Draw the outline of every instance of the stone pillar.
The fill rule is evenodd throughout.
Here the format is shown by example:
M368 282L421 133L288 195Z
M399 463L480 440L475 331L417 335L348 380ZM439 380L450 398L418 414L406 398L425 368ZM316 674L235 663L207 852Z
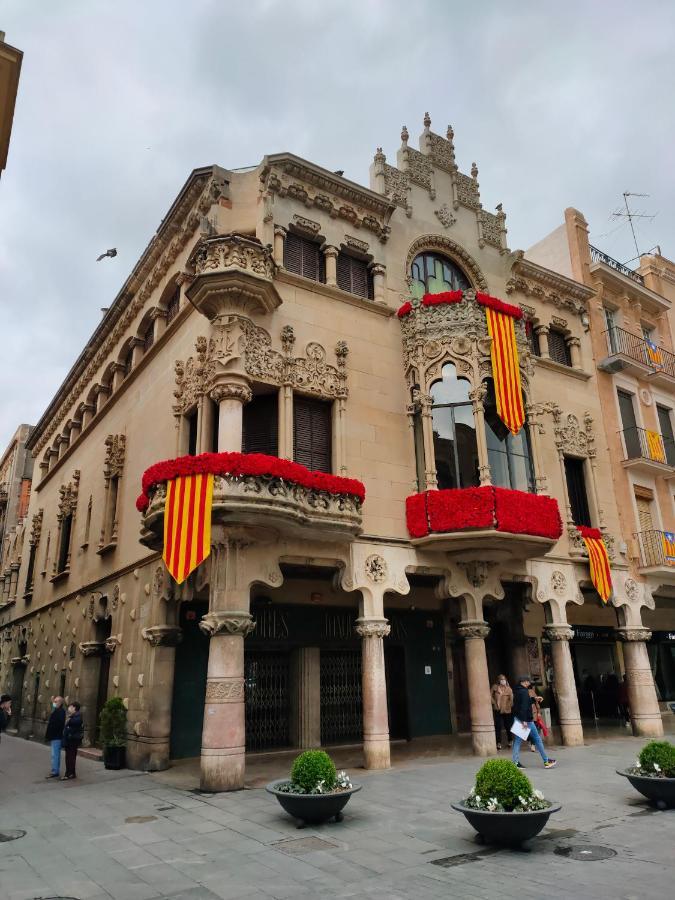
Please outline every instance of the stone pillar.
M249 613L237 611L208 612L199 623L200 629L210 637L202 742L200 788L206 791L226 791L244 788L245 759L244 638L256 627Z
M81 407L82 411L82 429L86 428L91 421L95 413L95 408L94 404L87 402Z
M631 722L634 735L655 738L663 735L663 724L647 650L646 643L652 635L647 628L633 627L621 627L617 629L618 638L624 642L623 649Z
M121 363L118 362L113 364L113 370L112 389L113 393L119 389L123 382L126 376L125 373L125 366Z
M469 395L472 405L475 424L479 470L480 486L491 485L491 475L485 429L484 410L484 401L487 391L486 385L482 384L480 386L470 391Z
M386 269L384 265L378 264L372 264L370 270L373 281L373 297L375 303L386 304L385 293L385 281Z
M356 624L356 632L362 639L362 683L364 764L366 769L381 769L390 767L390 750L383 638L390 633L390 627L386 619L378 619L358 618Z
M157 341L162 335L166 329L166 324L167 314L166 310L158 307L155 307L151 314L152 319L154 322L154 340Z
M540 428L539 415L537 411L537 407L533 404L526 405L527 426L529 431L530 442L532 453L532 460L534 471L536 492L540 494L548 494L548 482L542 458L540 442Z
M573 369L581 371L583 368L581 356L581 343L579 338L575 337L570 337L567 342L570 352L572 367Z
M330 245L327 245L322 248L323 250L325 262L325 283L329 286L337 286L337 259L339 252L338 248Z
M530 664L528 658L527 645L524 639L515 639L511 638L511 662L513 682L522 674L529 673Z
M211 452L215 449L212 446L214 422L214 408L211 400L209 396L205 395L199 399L198 426L199 426L198 447L198 453Z
M287 229L278 225L274 225L274 234L273 257L277 266L283 267L284 255L284 240L287 233Z
M219 405L218 436L218 452L242 452L242 435L243 405L251 400L253 394L247 384L240 382L217 384L210 392L211 399Z
M290 728L293 745L301 749L314 749L321 746L320 664L320 651L318 647L301 647L294 652L292 664L292 688Z
M138 337L135 337L131 339L130 343L132 350L131 369L135 368L140 362L143 357L145 350L144 345L144 341Z
M550 359L550 356L548 344L548 339L549 327L544 325L538 325L534 330L539 339L539 343L540 357L543 359Z
M143 734L139 736L139 745L145 745L142 764L145 771L160 771L168 768L170 763L170 750L171 720L175 665L175 649L182 639L182 631L178 626L156 625L142 629L142 636L152 646L148 682L152 687L150 697L146 727Z
M82 426L80 420L74 420L71 425L70 434L70 443L72 444L76 441L80 434Z
M578 699L569 642L573 636L573 629L568 624L551 624L544 627L544 635L551 643L551 649L554 678L553 689L557 704L563 744L567 746L582 746L584 742Z
M278 404L278 453L280 458L292 460L293 456L293 389L291 384L285 383L280 386Z
M424 448L425 466L425 474L426 490L436 489L438 485L435 463L435 456L433 438L432 397L421 392L419 398L421 412L422 430Z
M458 626L458 632L464 639L466 670L469 698L473 750L477 756L488 756L496 753L496 739L490 692L490 686L485 643L485 639L489 633L489 626L483 621L461 621Z

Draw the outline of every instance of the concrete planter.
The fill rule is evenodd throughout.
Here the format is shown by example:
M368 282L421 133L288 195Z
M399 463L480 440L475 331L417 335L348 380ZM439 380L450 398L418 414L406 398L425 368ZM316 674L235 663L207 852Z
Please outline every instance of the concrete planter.
M352 788L335 793L327 794L301 794L284 792L279 790L279 786L288 783L288 778L283 778L269 783L266 787L266 791L276 796L281 806L288 814L306 824L322 824L332 819L338 822L342 819L342 811L352 795L361 789L361 784L353 784Z
M626 777L634 788L645 797L656 805L660 809L675 808L675 778L669 778L635 775L627 771L616 770L619 775Z
M545 826L550 816L561 809L561 804L552 804L548 809L535 811L521 812L492 812L468 808L462 803L452 804L453 810L463 813L469 823L486 843L517 847L539 834Z

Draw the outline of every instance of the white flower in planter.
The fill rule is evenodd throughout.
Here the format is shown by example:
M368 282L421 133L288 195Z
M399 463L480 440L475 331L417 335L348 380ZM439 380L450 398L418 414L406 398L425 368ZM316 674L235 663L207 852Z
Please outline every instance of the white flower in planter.
M658 773L662 772L660 766L656 763L654 761L653 766L654 770Z
M533 793L534 797L539 800L544 800L544 795L542 791L540 790L534 790Z

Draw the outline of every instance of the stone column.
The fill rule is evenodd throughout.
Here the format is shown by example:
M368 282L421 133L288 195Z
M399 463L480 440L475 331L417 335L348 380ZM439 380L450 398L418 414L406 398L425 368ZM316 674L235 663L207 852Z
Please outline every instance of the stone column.
M437 488L438 484L435 463L435 456L433 440L433 431L432 400L431 396L420 392L419 399L421 412L422 430L424 448L425 466L425 474L426 490L431 490Z
M482 486L487 485L491 485L491 475L485 429L484 410L484 401L487 391L486 385L483 384L469 392L469 397L472 402L473 411L476 434L480 484Z
M211 399L219 405L218 436L218 452L242 452L242 435L243 405L251 400L252 396L251 389L244 383L236 382L217 384L210 392Z
M273 254L275 265L282 267L284 258L284 240L287 233L287 229L278 225L274 225L274 237Z
M381 769L390 767L390 751L383 639L390 631L390 627L386 619L376 619L358 618L356 625L356 632L362 639L362 692L363 714L363 744L365 769Z
M244 788L245 759L244 638L255 628L250 613L241 611L208 612L199 623L200 629L210 637L201 756L200 788L206 791L226 791Z
M198 443L198 453L211 452L213 449L212 444L214 421L214 409L210 397L204 395L199 399L198 424L199 428Z
M578 699L569 642L573 636L573 629L568 624L551 624L544 627L544 635L551 643L552 662L554 674L554 684L553 688L557 704L563 744L567 746L582 746L584 742Z
M76 441L79 436L81 432L81 421L77 420L74 420L71 425L70 436L70 443L72 444Z
M86 428L91 421L95 413L95 408L94 403L87 403L83 404L81 408L82 412L82 416L81 420L82 424L82 429Z
M292 384L285 383L280 386L278 404L278 453L280 458L292 460L293 456L293 391Z
M145 745L143 768L147 771L160 771L169 768L170 755L171 718L175 667L175 649L182 639L182 632L178 626L156 625L142 629L142 636L152 646L148 683L152 685L147 720L147 725L143 734L139 736L139 745Z
M659 737L663 735L663 724L646 645L652 633L647 628L634 627L621 627L617 629L618 638L624 642L623 649L631 722L634 735L648 737Z
M293 657L292 671L291 726L291 738L295 746L301 749L313 749L321 746L320 664L320 649L316 647L303 647L296 650Z
M458 632L464 639L464 643L472 735L472 742L474 753L479 756L488 756L496 753L496 739L490 692L490 686L485 643L485 639L489 633L489 626L483 621L461 621L458 626Z
M539 343L540 357L543 359L550 359L550 355L548 345L548 339L549 327L544 325L539 325L534 328L535 333L539 339Z
M144 341L138 337L134 337L130 342L132 349L131 369L135 368L140 362L143 357L145 351L144 346Z
M527 424L529 432L530 442L532 453L532 460L534 471L536 492L540 494L548 494L548 482L542 458L540 440L540 428L539 413L535 404L527 404L526 408Z
M581 343L579 338L575 337L570 337L567 342L570 352L572 367L573 368L580 371L583 369L581 355Z
M373 296L374 302L382 304L386 303L385 294L385 279L386 269L384 265L378 264L372 264L370 270L373 281Z
M325 283L329 286L337 286L337 267L336 265L339 252L338 248L330 245L327 245L322 248L323 250L325 262Z

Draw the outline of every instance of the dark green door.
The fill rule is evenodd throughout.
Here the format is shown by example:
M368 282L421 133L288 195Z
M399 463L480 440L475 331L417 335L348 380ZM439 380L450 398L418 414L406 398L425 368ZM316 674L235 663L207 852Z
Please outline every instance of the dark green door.
M181 604L180 623L183 634L182 642L176 647L176 652L170 754L172 758L183 758L199 756L201 751L202 733L209 646L209 639L198 627L199 620L208 612L208 605L205 601Z

